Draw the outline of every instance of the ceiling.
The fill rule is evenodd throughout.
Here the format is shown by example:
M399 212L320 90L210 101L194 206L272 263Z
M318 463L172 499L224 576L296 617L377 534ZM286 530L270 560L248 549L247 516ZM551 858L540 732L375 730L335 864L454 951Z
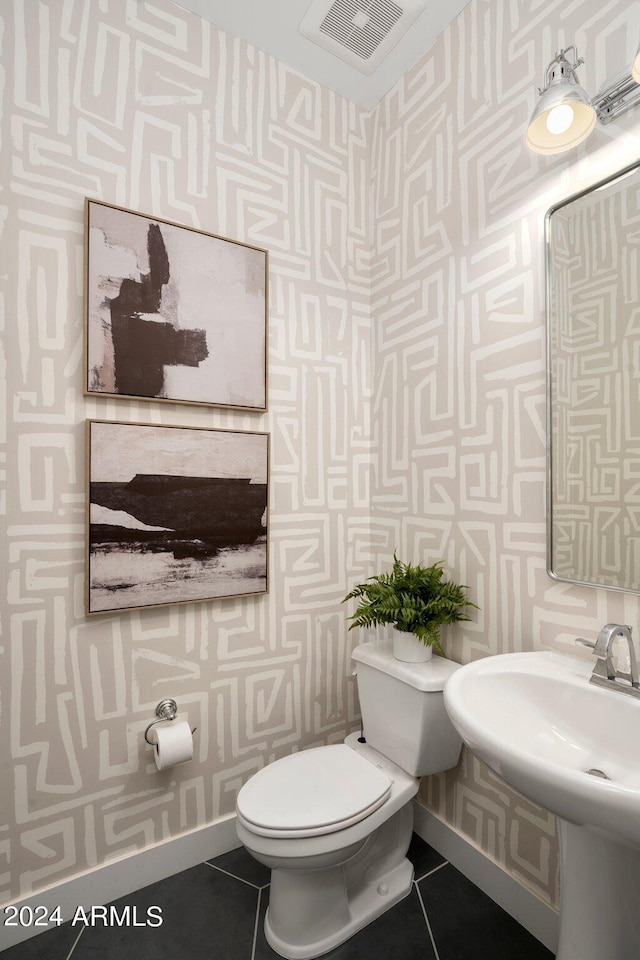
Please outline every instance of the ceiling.
M372 74L367 76L299 33L298 26L309 6L311 0L175 0L179 5L222 28L225 32L239 37L319 83L368 109L372 109L429 47L463 8L469 0L429 0L426 6Z

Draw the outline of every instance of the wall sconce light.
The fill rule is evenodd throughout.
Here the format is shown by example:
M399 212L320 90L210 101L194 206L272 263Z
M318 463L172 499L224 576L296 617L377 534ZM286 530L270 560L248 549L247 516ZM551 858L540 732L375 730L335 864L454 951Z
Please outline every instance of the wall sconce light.
M563 152L579 144L591 133L597 120L603 123L610 122L640 102L640 47L630 72L624 72L612 81L606 83L592 100L577 80L576 69L585 61L578 57L576 46L572 45L558 52L545 71L545 87L539 90L540 99L532 115L526 134L526 143L532 151L547 155Z

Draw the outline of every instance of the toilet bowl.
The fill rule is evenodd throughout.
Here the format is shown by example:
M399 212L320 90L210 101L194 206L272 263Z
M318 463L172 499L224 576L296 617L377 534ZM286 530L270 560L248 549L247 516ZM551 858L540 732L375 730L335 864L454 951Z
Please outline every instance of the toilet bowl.
M251 777L237 794L237 830L239 839L253 856L271 869L270 901L265 920L265 936L272 949L289 960L310 960L339 945L410 892L414 869L406 857L413 828L412 799L418 791L419 776L450 768L457 763L462 744L444 709L442 690L447 679L459 666L438 656L426 663L408 664L393 659L390 640L359 645L354 652L366 743L353 733L343 743L309 749L275 761Z

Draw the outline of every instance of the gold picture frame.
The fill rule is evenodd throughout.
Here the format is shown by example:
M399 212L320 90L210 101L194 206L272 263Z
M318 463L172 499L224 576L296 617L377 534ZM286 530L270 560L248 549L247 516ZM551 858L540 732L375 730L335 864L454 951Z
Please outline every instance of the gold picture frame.
M269 437L268 433L98 420L86 421L86 615L109 614L175 604L268 593L268 509Z

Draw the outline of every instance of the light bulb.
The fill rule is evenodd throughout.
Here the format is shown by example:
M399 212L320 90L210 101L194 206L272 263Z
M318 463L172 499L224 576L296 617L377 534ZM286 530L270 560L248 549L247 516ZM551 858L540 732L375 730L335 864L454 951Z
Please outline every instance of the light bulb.
M559 135L567 131L571 125L574 118L574 112L572 106L568 104L559 104L551 109L546 118L546 125L549 132L555 135Z

